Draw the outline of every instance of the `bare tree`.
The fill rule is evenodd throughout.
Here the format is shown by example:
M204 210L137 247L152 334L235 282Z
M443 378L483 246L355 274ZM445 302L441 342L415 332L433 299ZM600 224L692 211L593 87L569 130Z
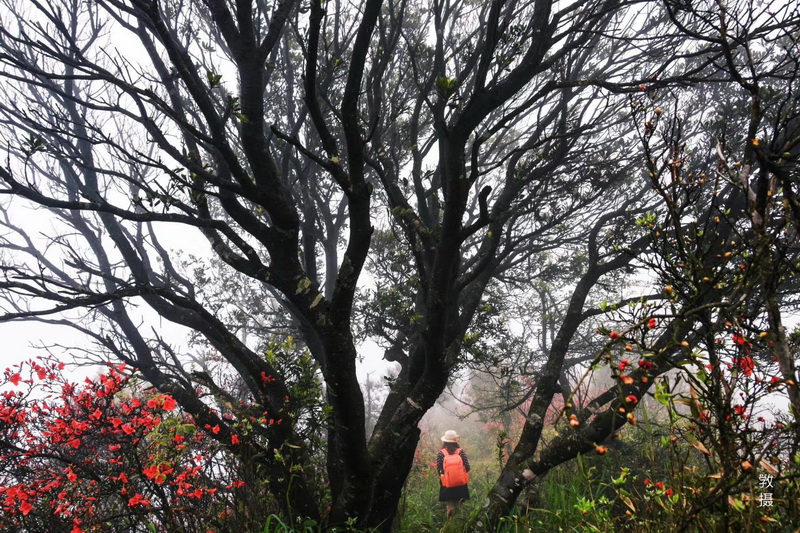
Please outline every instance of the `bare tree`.
M774 338L765 352L778 363L790 405L796 403L796 363L780 320L781 309L791 304L797 248L796 229L792 229L796 165L797 58L796 9L776 3L757 16L748 3L689 5L666 3L670 25L694 47L714 55L714 62L706 71L706 83L694 89L659 90L658 83L642 85L643 95L631 97L632 117L643 146L643 163L651 189L661 198L639 215L636 224L653 229L648 237L625 241L631 256L609 254L596 240L605 231L600 223L593 228L588 244L589 263L577 282L531 399L522 436L492 491L484 523L493 524L510 509L522 489L555 466L596 448L622 426L635 422L635 407L660 375L691 359L698 352L708 353L716 373L720 364L715 355L721 334L748 329L752 336L762 330L761 339ZM592 366L612 360L625 343L635 344L644 364L624 372L613 366L617 385L593 398L585 412L569 405L563 416L573 413L576 430L564 432L542 449L538 449L544 415L554 395L562 390L556 385L569 348L575 345L579 325L609 310L591 300L591 289L622 264L645 265L658 275L654 292L635 295L642 303L618 332L602 328L608 342L593 354ZM734 434L720 436L733 451L724 457L732 473L711 492L698 497L696 512L725 496L746 478L734 475L741 459ZM730 396L733 390L718 372L712 381L721 418L731 411ZM752 264L733 265L731 258L756 258ZM742 222L749 216L753 222L750 229ZM668 110L673 118L661 120Z

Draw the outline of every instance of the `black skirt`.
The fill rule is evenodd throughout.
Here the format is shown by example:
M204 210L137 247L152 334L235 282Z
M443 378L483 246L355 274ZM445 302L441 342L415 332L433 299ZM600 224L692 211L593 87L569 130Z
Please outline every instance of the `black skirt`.
M440 486L439 501L462 501L470 498L468 486L467 484L462 486L447 488Z

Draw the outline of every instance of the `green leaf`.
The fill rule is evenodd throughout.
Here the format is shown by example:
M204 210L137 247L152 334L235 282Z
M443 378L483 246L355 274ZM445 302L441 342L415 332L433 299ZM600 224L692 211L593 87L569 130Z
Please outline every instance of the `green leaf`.
M312 283L310 279L304 276L298 283L296 294L305 294L310 290Z
M441 76L436 78L436 87L437 91L442 97L447 98L454 94L458 86L458 80L446 77L447 76Z
M220 83L222 75L213 73L207 70L206 75L209 85L212 89L217 87Z

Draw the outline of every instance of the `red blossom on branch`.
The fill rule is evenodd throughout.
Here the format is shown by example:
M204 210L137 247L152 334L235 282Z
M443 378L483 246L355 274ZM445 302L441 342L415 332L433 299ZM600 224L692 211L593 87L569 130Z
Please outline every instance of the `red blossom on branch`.
M734 333L732 337L733 342L737 345L742 346L749 345L750 343L741 335L737 333Z
M235 469L221 469L211 463L211 458L218 462L225 449L182 415L174 398L165 394L149 394L139 391L123 365L110 366L104 374L76 385L62 376L63 363L47 360L24 363L4 375L18 389L4 391L0 396L0 453L5 467L0 474L0 530L26 530L27 520L50 524L53 530L78 532L94 530L98 524L115 523L122 529L144 529L148 523L159 523L159 510L169 506L181 513L186 524L197 524L183 529L196 531L204 517L217 516L222 510L235 506L232 491L236 486ZM218 424L212 430L220 431Z
M742 372L742 374L748 377L752 376L755 368L755 364L753 359L749 356L746 355L739 358L736 364L738 370Z

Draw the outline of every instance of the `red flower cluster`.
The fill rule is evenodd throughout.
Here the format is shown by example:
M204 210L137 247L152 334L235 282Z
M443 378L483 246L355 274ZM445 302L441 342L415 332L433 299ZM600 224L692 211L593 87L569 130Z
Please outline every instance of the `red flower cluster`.
M4 466L0 479L0 530L13 529L27 530L29 525L47 523L55 530L77 533L96 529L100 524L113 524L114 529L143 529L148 523L158 523L162 509L181 509L186 515L185 524L194 523L211 509L218 515L233 505L231 491L242 483L211 463L210 459L217 445L188 418L178 413L178 403L169 394L140 394L124 365L111 366L106 373L79 385L68 382L62 375L63 363L45 359L25 363L5 373L7 388L0 396L0 459Z
M746 355L739 358L736 362L736 366L739 371L744 375L748 377L753 375L754 370L755 366L754 360L749 356Z
M736 345L743 346L744 346L749 344L744 337L737 333L732 335L732 339Z
M649 478L645 478L644 483L645 486L650 486L655 489L664 493L667 497L671 497L674 493L674 490L671 488L667 488L663 482L657 482L653 483Z

